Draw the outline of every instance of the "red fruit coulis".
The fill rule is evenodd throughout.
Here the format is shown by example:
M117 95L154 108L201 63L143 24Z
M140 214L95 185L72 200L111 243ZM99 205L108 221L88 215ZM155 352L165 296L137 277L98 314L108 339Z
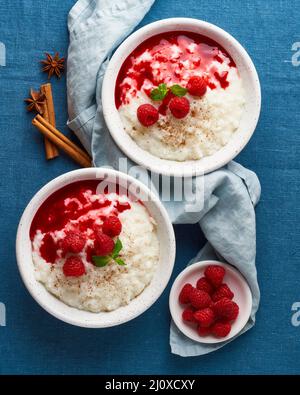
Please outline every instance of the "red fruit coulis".
M229 85L227 79L228 73L219 74L217 67L213 65L213 60L221 64L226 62L229 67L237 68L234 61L226 51L216 42L207 37L192 32L180 31L168 32L153 36L142 43L127 57L120 70L117 79L115 89L115 101L117 109L123 104L128 104L128 90L133 98L139 90L143 89L146 94L149 95L153 87L157 87L160 83L186 85L189 77L205 73L207 85L211 89L216 89L218 85L225 90ZM141 55L146 55L141 59L137 60Z
M57 247L55 242L51 234L47 233L43 236L43 241L40 248L40 253L41 255L45 260L46 261L50 263L54 263L57 257Z
M99 209L113 205L113 213L117 215L122 212L131 208L130 203L127 202L111 201L101 194L102 199L93 201L86 198L85 193L88 192L95 195L100 181L94 180L86 180L72 183L58 190L45 200L38 210L33 219L30 229L30 239L33 240L35 235L38 230L45 234L41 243L40 252L41 256L49 263L54 263L57 257L57 252L58 248L50 232L58 231L64 228L66 224L72 220L76 220L93 210ZM79 222L79 230L85 233L88 229L95 230L95 222L92 218L88 218ZM100 216L102 220L105 218ZM87 255L90 253L87 250ZM116 192L118 193L118 187Z

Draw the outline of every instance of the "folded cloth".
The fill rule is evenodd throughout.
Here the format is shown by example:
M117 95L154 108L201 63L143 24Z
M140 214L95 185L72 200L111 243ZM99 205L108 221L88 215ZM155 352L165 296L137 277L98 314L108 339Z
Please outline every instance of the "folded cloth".
M118 44L133 30L153 4L154 0L79 0L70 11L68 22L70 37L67 78L69 122L69 126L79 138L85 147L92 155L95 166L111 166L120 170L120 160L124 155L118 148L112 139L103 118L100 92L103 77L109 57ZM189 201L163 201L173 223L182 224L198 222L208 242L193 261L217 257L235 266L247 279L253 295L253 305L251 317L243 332L253 326L259 302L259 290L256 275L255 259L256 247L256 235L254 205L258 202L260 195L260 184L255 174L233 161L223 168L207 175L188 179L195 198L193 204ZM172 322L170 334L171 351L182 356L202 355L223 346L225 342L217 345L201 344L193 342L180 333ZM147 171L137 171L136 177L153 188L158 186L159 180L150 179ZM127 163L128 169L133 169L133 163L128 159Z
M256 175L235 162L230 162L226 167L204 176L204 207L199 213L199 224L208 242L189 264L203 260L219 260L227 262L236 267L247 280L251 290L253 299L253 304L250 319L242 331L236 337L251 328L255 322L255 314L258 308L260 295L255 264L256 244L256 235L254 206L258 203L260 196L260 185ZM170 341L172 353L182 356L193 356L207 354L225 345L229 341L213 344L200 344L189 339L179 331L172 321L170 333Z

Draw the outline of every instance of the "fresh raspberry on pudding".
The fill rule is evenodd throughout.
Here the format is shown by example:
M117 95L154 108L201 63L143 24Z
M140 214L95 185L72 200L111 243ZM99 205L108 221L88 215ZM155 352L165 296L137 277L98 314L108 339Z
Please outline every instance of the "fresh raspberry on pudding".
M207 90L207 84L203 77L198 76L194 76L189 79L187 86L188 93L193 96L201 97L204 96Z
M175 97L171 99L169 104L169 108L173 116L178 119L181 119L187 116L190 110L190 104L187 98L183 97Z
M169 90L167 94L164 98L161 104L158 109L159 113L163 115L166 115L167 113L169 102L170 102L172 98L177 97L170 91Z
M154 124L158 121L159 117L159 113L158 111L153 105L149 104L143 104L138 107L137 112L137 116L139 121L143 126L148 127Z
M66 259L66 260L63 266L63 272L65 276L70 277L79 277L85 274L85 267L80 257L75 256L71 256Z
M103 233L111 237L119 236L122 230L122 226L121 222L117 216L109 216L104 220L102 228Z
M94 243L94 247L96 252L96 255L101 256L105 256L111 254L114 248L115 244L112 238L109 236L99 231L97 232L96 233L96 239Z
M85 245L86 241L86 237L84 234L77 230L71 230L66 232L65 237L61 240L60 245L63 251L63 253L69 253L67 252L74 253L80 253L83 249Z

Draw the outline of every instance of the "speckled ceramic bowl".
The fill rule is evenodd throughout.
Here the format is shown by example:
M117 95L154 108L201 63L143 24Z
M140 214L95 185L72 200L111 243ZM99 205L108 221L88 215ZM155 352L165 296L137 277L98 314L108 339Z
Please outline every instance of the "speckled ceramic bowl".
M105 74L102 89L102 101L104 117L109 130L116 143L125 154L135 162L157 173L175 176L186 176L201 175L222 167L240 153L251 137L256 127L259 117L261 105L261 92L259 80L254 64L241 44L229 34L217 26L200 20L187 18L171 18L158 21L145 26L132 34L121 44L112 57ZM244 85L246 102L245 109L239 127L227 145L212 155L199 160L179 162L161 159L140 148L125 131L115 103L114 90L119 71L123 63L130 53L141 43L152 36L169 31L186 31L195 32L213 39L227 51L235 61Z
M71 324L84 327L98 328L115 326L133 319L141 314L151 306L159 297L166 287L172 273L175 257L175 239L172 225L165 209L158 199L144 184L125 174L110 169L98 168L91 168L77 170L67 173L53 180L44 186L32 199L26 208L20 221L17 233L16 246L17 261L20 273L24 283L31 295L45 310L57 318ZM44 286L35 279L34 269L29 231L32 220L40 205L54 192L68 184L82 180L97 179L101 180L105 178L108 183L117 183L127 187L134 196L141 200L157 224L157 230L160 243L160 256L158 268L151 282L140 295L131 301L128 305L111 312L94 313L77 309L67 305L48 292Z

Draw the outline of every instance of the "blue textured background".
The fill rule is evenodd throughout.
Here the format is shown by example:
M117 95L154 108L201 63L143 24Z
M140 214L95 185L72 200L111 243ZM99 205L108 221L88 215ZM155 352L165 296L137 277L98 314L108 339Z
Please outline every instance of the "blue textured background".
M257 172L262 184L262 198L257 210L257 265L262 295L261 306L254 329L219 351L204 357L183 359L170 353L168 339L169 333L168 288L158 302L142 316L127 324L107 330L90 330L73 327L52 318L37 305L23 286L16 267L14 246L16 230L20 215L33 194L48 181L62 173L76 168L73 162L63 155L48 164L45 160L41 136L31 127L31 115L26 113L23 101L31 86L36 88L47 79L40 71L38 62L45 51L66 53L68 44L67 15L75 0L0 0L0 41L5 43L7 52L7 66L0 68L0 132L1 140L0 157L1 213L0 230L0 301L7 305L7 327L0 327L0 373L58 373L131 374L168 373L172 374L285 373L300 373L300 329L291 325L291 304L300 300L299 239L299 183L300 67L293 67L290 62L292 54L291 45L300 39L299 23L300 9L299 0L158 0L141 24L145 24L161 18L176 16L196 17L215 23L235 36L246 48L253 59L261 79L263 98L261 119L253 138L238 159L241 163ZM178 252L173 278L197 252L203 241L197 227L181 226L176 229ZM65 79L53 82L58 128L69 133L64 126L67 120Z

